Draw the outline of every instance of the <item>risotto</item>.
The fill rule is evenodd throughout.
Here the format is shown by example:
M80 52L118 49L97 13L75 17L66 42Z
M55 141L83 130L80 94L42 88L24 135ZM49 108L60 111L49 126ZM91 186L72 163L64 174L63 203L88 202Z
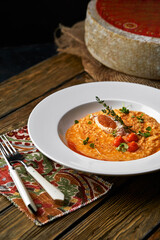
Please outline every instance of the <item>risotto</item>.
M78 120L75 120L74 124L68 129L66 133L66 137L67 143L69 148L78 153L88 157L101 160L112 161L125 161L138 159L146 157L160 150L160 124L152 117L142 112L136 111L131 111L124 107L120 109L116 109L112 110L104 103L105 109L101 111L89 114L86 116Z

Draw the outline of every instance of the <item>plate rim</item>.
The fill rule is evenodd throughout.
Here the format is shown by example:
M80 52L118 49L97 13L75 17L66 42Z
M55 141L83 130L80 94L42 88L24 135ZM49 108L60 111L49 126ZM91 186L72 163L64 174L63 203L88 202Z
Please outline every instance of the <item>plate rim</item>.
M115 85L131 87L132 86L137 87L139 86L140 88L147 89L150 91L154 91L158 93L160 91L159 89L141 84L136 83L120 82L115 81L109 82L104 81L102 82L97 82L85 83L79 84L62 89L53 93L45 98L36 105L33 109L29 116L28 121L28 129L29 135L36 148L40 150L44 155L48 157L52 160L60 164L64 165L73 169L86 172L103 175L130 175L141 174L158 170L160 169L160 164L158 169L156 168L151 168L143 170L138 171L133 170L127 172L122 170L117 172L118 171L113 171L109 172L97 170L91 170L87 168L81 168L77 167L72 164L63 163L65 162L61 159L57 159L46 152L46 151L40 144L36 142L33 132L33 126L31 126L33 122L34 114L35 116L35 111L39 110L39 108L41 109L42 104L47 104L48 100L59 95L62 95L79 88L83 88L88 86L88 88L91 88L98 85L102 87L102 86L106 85L111 86ZM116 161L115 162L109 161L105 161L92 159L87 157L81 156L79 154L75 153L71 150L69 151L72 151L72 157L79 159L84 163L84 159L90 163L92 161L96 166L96 164L100 164L100 162L105 162L106 165L110 166L110 165L106 163L110 162L113 168L115 165L120 166L122 169L121 165L123 166L127 165L132 167L132 162L136 163L142 160L142 159L126 161L120 161L122 162ZM159 157L159 152L158 152L148 157L144 158L143 159L143 160L148 158ZM65 153L68 153L68 147L63 144L63 146L65 149ZM72 109L68 106L66 110ZM75 106L77 104L73 104L72 107ZM127 98L126 101L130 101ZM159 113L160 111L160 106L159 108ZM59 140L58 143L60 143Z

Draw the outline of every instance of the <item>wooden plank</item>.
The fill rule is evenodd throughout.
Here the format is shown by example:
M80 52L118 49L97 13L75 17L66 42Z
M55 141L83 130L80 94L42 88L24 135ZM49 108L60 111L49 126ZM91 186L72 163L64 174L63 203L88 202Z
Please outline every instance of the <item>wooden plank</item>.
M159 240L160 238L160 227L156 230L157 231L153 233L148 239L149 240ZM159 224L160 224L160 223L159 222Z
M27 217L25 217L23 213L19 211L18 213L17 209L13 206L11 208L4 212L4 214L1 214L0 221L2 221L0 227L1 225L1 229L0 238L2 239L6 239L10 240L15 239L20 239L19 236L20 236L24 233L22 232L27 232L30 228L30 227L34 225Z
M2 239L12 240L13 239L44 239L47 237L48 240L51 239L51 240L58 236L61 232L65 230L77 220L95 206L100 200L98 200L72 213L58 219L57 219L51 223L41 227L35 226L35 224L29 220L26 216L17 210L14 206L7 211L5 211L5 214L0 216L0 221L1 231L0 235Z
M12 130L23 126L27 124L28 118L31 112L36 105L42 100L49 95L57 91L67 87L83 83L85 83L86 76L88 77L86 73L84 73L77 77L75 77L69 81L65 82L66 83L59 87L58 87L47 92L47 93L40 97L25 105L11 113L5 117L0 119L0 134L2 134Z
M81 64L81 60L77 57L71 55L65 54L60 54L60 55L52 57L38 64L15 76L3 82L0 86L0 117L1 117L13 110L24 105L25 104L37 98L42 95L46 92L53 88L57 87L66 81L83 72L83 68Z
M0 212L4 211L6 208L12 205L12 203L8 200L7 199L5 196L1 195L0 196Z
M154 173L145 175L133 177L131 183L127 184L126 182L126 187L120 191L115 193L108 201L95 211L92 214L77 225L70 231L66 234L60 239L75 239L73 240L80 239L121 239L142 239L149 232L159 223L160 219L160 191L159 193L160 185L160 177L159 173Z

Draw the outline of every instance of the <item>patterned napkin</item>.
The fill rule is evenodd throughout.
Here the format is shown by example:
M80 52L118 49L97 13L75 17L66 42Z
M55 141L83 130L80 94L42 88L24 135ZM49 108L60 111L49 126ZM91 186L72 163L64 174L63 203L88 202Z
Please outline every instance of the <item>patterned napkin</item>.
M36 216L31 214L28 210L24 204L8 171L8 166L0 154L0 193L8 198L16 206L30 218L35 224L40 226L45 224L59 217L69 213L97 199L108 192L112 185L109 183L94 175L78 171L68 168L50 160L46 157L40 152L39 152L31 141L28 134L27 128L26 126L20 129L15 130L6 134L9 140L21 153L25 154L25 162L30 165L31 165L50 182L57 187L63 192L65 196L65 200L63 204L60 204L54 201L41 187L26 171L23 165L16 163L15 166L19 173L25 185L36 205L38 209Z

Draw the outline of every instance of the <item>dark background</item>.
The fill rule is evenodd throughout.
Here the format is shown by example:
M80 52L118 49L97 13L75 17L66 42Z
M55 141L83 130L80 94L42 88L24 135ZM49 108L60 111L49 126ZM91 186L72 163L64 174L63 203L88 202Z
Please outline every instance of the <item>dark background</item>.
M50 0L40 1L23 1L1 0L0 3L0 81L4 81L4 80L49 57L56 54L56 47L54 41L53 33L60 23L66 26L71 26L77 22L85 19L87 6L90 0L56 0L48 1Z

